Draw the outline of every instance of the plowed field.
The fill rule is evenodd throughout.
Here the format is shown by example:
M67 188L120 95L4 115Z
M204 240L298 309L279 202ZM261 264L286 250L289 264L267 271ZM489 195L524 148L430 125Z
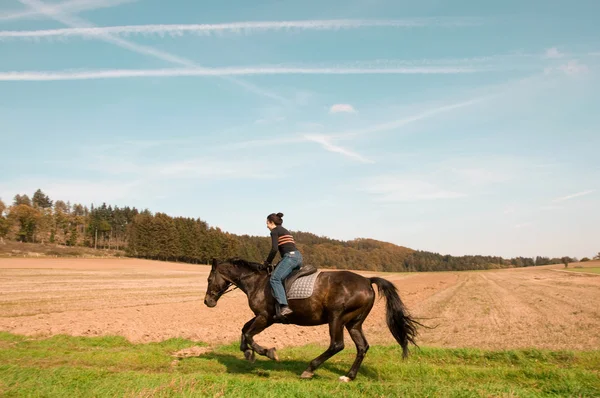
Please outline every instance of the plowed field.
M215 308L207 308L203 302L210 267L185 264L122 259L0 259L0 330L20 334L42 336L64 334L84 336L121 335L134 342L158 341L173 337L180 337L211 343L228 343L239 340L242 325L252 317L244 294L238 290L223 297ZM421 345L448 347L509 348L600 349L600 274L565 271L561 265L520 269L467 272L377 274L394 282L411 313L429 325L438 325L434 330L422 329L419 339ZM327 326L303 327L276 324L258 336L256 341L267 346L303 345L309 343L328 344ZM385 323L383 300L378 300L364 326L365 333L370 344L394 343ZM598 267L600 262L588 262L585 267ZM370 277L377 273L364 273Z

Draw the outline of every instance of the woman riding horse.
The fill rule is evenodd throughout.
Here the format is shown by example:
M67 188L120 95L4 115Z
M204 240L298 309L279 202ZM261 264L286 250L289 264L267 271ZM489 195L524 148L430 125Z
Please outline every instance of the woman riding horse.
M329 358L344 349L344 327L356 345L357 351L355 361L346 375L339 378L346 383L354 379L369 347L362 329L363 323L369 314L375 302L375 291L371 285L376 284L380 295L386 298L386 319L388 327L396 341L401 345L404 358L408 355L408 343L416 344L417 325L423 326L409 315L397 292L396 288L391 282L379 277L365 277L351 271L323 271L316 277L312 294L308 298L291 300L289 305L294 311L287 316L288 323L303 326L329 325L330 345L326 351L311 361L308 367L302 374L301 378L312 378L316 369ZM254 361L255 352L274 360L279 360L275 348L266 349L254 341L254 337L276 322L275 315L275 300L269 280L269 275L262 264L254 263L241 259L232 259L220 262L214 258L209 278L204 302L207 307L215 307L219 298L229 291L232 286L241 290L247 295L250 308L255 316L243 326L240 347L247 360Z
M276 266L271 276L270 281L274 296L281 309L281 316L286 317L294 312L289 308L283 284L283 280L291 274L296 269L300 268L302 264L303 258L300 252L297 248L293 237L289 231L282 226L283 220L282 221L283 213L272 213L267 218L267 227L270 231L272 244L270 253L264 263L265 267L270 267L273 260L278 250L282 259Z

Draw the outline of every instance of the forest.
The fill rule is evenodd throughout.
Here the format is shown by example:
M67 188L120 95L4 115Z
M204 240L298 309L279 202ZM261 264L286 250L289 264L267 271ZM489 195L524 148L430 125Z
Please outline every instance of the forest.
M200 218L184 217L172 217L161 212L153 213L147 209L141 210L129 206L121 207L109 205L91 206L51 199L40 188L31 196L18 194L8 206L0 199L0 244L5 240L69 246L85 246L90 248L123 250L128 256L147 259L204 264L208 264L212 258L222 258L241 257L252 261L263 262L270 249L270 239L267 232L264 236L236 235L211 226ZM576 258L565 257L553 258L539 256L535 258L519 257L507 259L496 256L474 255L454 256L424 251L419 251L389 243L366 238L344 241L300 231L291 231L306 262L321 268L347 269L396 272L480 270L484 269L532 266L576 262Z

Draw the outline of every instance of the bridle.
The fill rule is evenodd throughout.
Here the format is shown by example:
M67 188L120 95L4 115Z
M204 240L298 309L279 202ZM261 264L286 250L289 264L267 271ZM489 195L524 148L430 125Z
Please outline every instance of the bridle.
M239 289L239 287L234 285L231 289L229 289L233 284L232 282L228 282L228 283L222 290L222 291L217 294L217 300L223 296L224 295L233 291L237 289ZM240 276L240 280L242 280L248 277L253 275L253 273L251 273L244 275Z
M229 288L232 284L230 281L229 284L226 285L222 292L219 292L217 298L219 298L226 294L231 292L237 289L240 289L236 286L232 286L234 287L230 289ZM230 290L227 290L228 289Z

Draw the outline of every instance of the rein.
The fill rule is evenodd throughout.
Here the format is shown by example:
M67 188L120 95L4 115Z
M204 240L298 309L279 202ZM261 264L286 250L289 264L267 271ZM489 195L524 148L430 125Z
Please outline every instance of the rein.
M233 291L237 289L240 289L236 286L235 286L232 288L228 290L226 290L230 287L228 286L223 293L221 293L220 292L219 297L225 296L224 295Z

